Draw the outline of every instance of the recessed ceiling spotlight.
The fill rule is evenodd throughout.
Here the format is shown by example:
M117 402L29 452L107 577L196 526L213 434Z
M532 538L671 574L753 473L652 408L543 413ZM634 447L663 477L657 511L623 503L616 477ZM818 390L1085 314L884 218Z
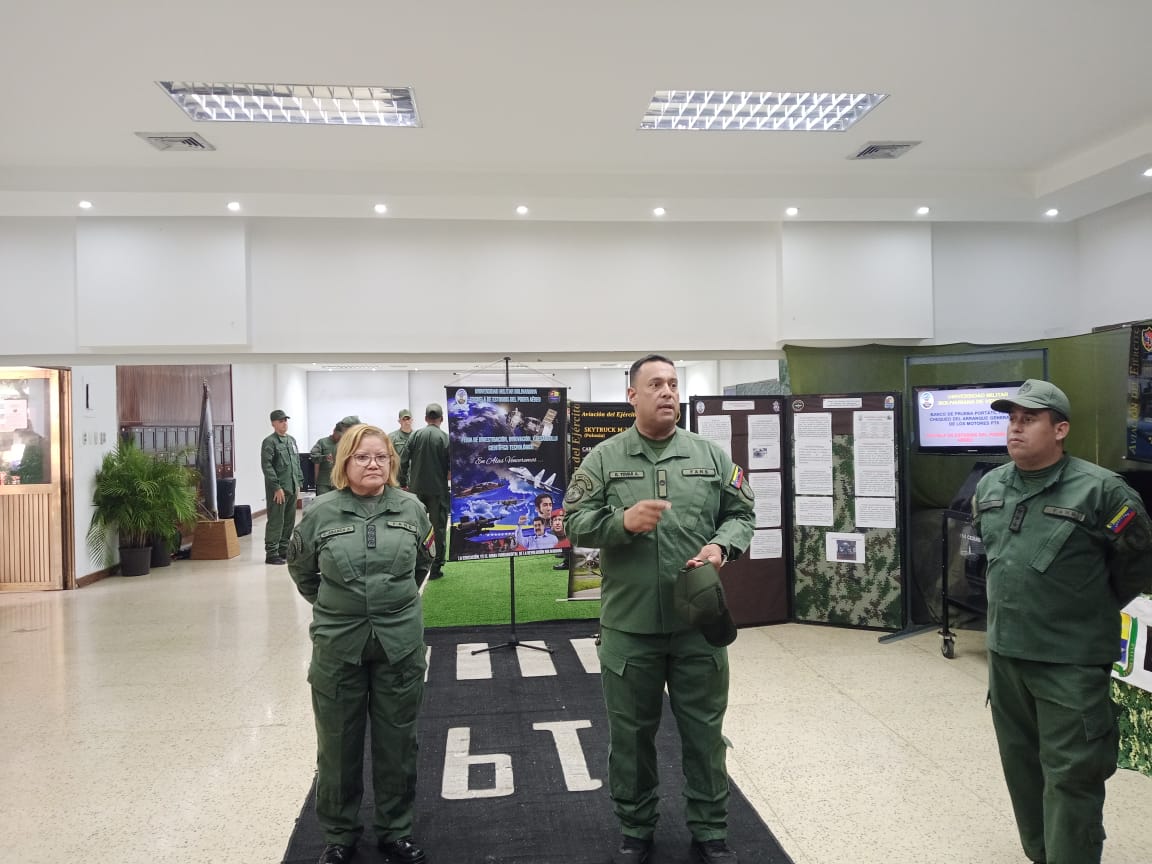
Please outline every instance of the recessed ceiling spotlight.
M379 203L374 205L374 209L375 213L382 215L386 214L388 211L387 204Z
M1046 210L1044 215L1047 217L1054 217L1060 214L1058 208L1051 208Z
M916 214L922 216L928 215L930 212L930 208L926 206L921 206L916 209Z
M234 201L227 203L227 209L232 212L239 212L241 209L241 203Z
M1143 176L1146 177L1152 178L1152 168L1148 168L1143 172Z
M518 205L516 208L516 213L522 216L527 215L530 209L525 205Z
M791 207L786 208L785 213L787 216L792 217L797 216L799 212L798 208L794 206L789 206Z
M87 210L87 209L91 209L93 205L91 201L85 200L81 200L78 204L79 208Z
M665 215L666 211L664 207L658 207L653 208L652 212L654 216L660 217Z

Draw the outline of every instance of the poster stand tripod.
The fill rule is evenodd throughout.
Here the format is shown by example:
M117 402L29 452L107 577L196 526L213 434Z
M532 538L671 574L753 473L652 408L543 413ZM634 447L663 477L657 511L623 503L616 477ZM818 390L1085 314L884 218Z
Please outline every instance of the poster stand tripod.
M516 629L515 567L515 556L508 557L509 569L510 599L510 640L495 645L473 650L473 655L509 648L517 648L521 647L553 654L553 650L545 645L536 645L520 641L517 636ZM510 388L510 357L506 356L503 359L505 366L505 386Z

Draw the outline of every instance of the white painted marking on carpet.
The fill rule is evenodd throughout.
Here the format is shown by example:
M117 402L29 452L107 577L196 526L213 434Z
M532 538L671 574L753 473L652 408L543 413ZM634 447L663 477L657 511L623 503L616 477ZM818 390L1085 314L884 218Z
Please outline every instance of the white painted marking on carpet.
M585 756L577 731L584 728L589 728L593 725L589 719L557 722L539 722L533 724L533 730L550 732L553 737L567 789L571 792L598 790L602 784L600 780L592 778L589 773Z
M540 648L546 648L545 641L529 640L521 640L521 645L516 648L517 657L522 677L544 677L557 675L557 671L552 661L551 655L546 650L537 650L521 646L536 646Z
M570 641L585 672L593 674L600 674L601 668L594 638L572 638Z
M431 655L432 651L431 646L426 646L425 656L426 664L426 668L424 676L424 682L427 683L429 671L431 667Z
M463 643L457 645L456 672L456 680L484 680L493 678L491 662L491 656L489 652L473 654L472 651L489 648L488 643Z

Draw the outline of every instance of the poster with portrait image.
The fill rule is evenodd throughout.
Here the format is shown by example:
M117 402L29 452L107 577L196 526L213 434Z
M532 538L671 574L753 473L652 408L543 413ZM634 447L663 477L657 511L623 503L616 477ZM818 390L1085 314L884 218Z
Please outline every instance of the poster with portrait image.
M554 553L568 544L562 533L561 517L552 518L552 509L559 509L565 493L565 458L566 390L548 387L450 387L446 389L446 413L451 479L449 559L455 561Z

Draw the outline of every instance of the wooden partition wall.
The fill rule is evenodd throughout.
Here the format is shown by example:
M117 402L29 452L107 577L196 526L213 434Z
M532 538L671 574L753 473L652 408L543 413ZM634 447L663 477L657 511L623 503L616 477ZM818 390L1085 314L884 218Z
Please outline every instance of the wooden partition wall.
M146 365L117 367L117 411L121 435L133 438L146 451L180 449L196 445L201 402L201 384L208 382L216 445L216 463L219 476L234 476L233 416L231 366L226 364L210 365Z

